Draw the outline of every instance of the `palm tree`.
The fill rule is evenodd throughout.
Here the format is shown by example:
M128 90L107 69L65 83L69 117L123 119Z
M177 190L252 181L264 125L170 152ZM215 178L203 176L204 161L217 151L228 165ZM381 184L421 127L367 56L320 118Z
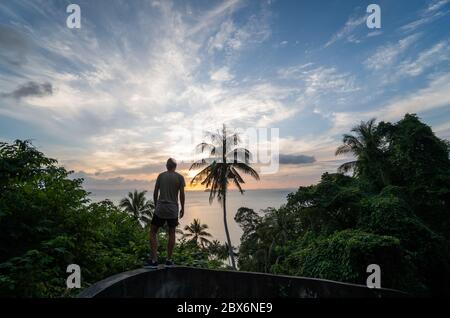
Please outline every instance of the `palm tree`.
M222 244L221 242L217 240L213 240L208 246L208 250L209 254L214 256L219 260L228 260L231 267L231 261L229 255L229 248L227 243ZM234 256L235 256L239 255L235 252L236 248L234 247L232 247Z
M186 225L184 229L186 232L184 233L184 237L189 238L193 241L199 244L199 241L202 247L211 243L207 238L213 236L205 230L209 229L207 224L201 224L200 220L198 219L194 219L194 220L190 225Z
M352 161L344 163L338 168L338 172L343 173L353 170L354 175L365 176L371 178L379 179L381 177L380 181L385 185L387 182L387 176L386 169L382 167L383 161L383 151L384 141L381 134L378 132L376 123L374 118L366 122L362 122L351 130L354 134L344 134L343 139L343 145L338 147L335 154L338 155L351 153L357 159Z
M225 260L230 257L229 256L228 251L228 247L224 244L217 240L213 240L208 246L208 250L210 255L212 255L216 256L217 259L221 260Z
M257 172L248 165L251 154L249 150L237 147L240 141L239 135L235 133L228 134L225 124L222 129L216 133L208 132L207 136L210 142L202 142L197 146L197 150L202 153L208 151L208 157L195 162L191 166L189 170L203 168L200 172L195 175L191 182L194 185L199 183L205 186L210 193L209 199L210 205L216 196L223 208L223 218L229 253L233 269L236 269L235 260L227 223L226 200L226 196L230 181L235 185L242 194L245 193L240 184L245 183L239 172L248 174L259 181L259 176Z
M146 199L145 195L147 191L143 191L139 192L135 189L134 192L129 192L127 197L123 198L120 202L119 206L126 212L132 214L138 222L143 223L145 227L150 223L153 213L155 207L152 201Z

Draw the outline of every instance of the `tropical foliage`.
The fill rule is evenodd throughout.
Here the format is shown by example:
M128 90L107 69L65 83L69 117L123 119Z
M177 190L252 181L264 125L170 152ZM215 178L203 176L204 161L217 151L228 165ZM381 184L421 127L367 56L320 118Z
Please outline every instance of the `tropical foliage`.
M119 206L126 212L133 216L135 220L139 222L146 227L150 224L153 214L155 207L153 202L149 200L146 200L145 193L146 195L147 191L143 191L139 192L135 189L134 192L129 192L127 197L123 198L120 202Z
M351 153L355 159L342 165L336 174L325 173L318 184L300 188L289 195L287 203L278 209L268 208L260 213L242 207L234 217L243 230L239 254L239 268L245 270L315 277L362 284L366 282L368 265L374 263L380 265L382 287L397 288L416 295L450 296L450 176L449 143L436 137L429 126L423 123L414 115L407 115L395 124L383 122L376 124L373 119L352 129L353 134L344 135L343 145L338 148L337 155ZM342 174L353 170L353 176Z
M204 158L193 163L190 169L202 169L194 177L191 182L194 185L199 183L209 189L210 195L209 200L211 204L216 196L223 208L223 218L229 253L233 269L236 269L235 259L228 228L226 202L226 196L231 182L243 195L244 191L241 185L245 182L240 173L246 173L259 181L259 174L248 164L252 153L247 149L238 147L240 140L239 134L228 132L224 124L222 130L215 133L211 132L207 132L207 137L210 142L202 142L197 146L197 150L201 153L207 152L208 157Z
M148 231L138 224L136 214L125 213L110 201L91 203L88 194L82 187L82 179L72 179L69 172L58 166L56 160L50 159L33 147L29 141L17 141L11 144L0 142L0 296L41 297L51 297L72 296L81 290L66 290L67 266L74 263L81 267L82 288L117 273L136 268L141 267L149 252ZM212 268L223 266L220 260L210 259L208 251L189 241L182 239L176 246L173 256L175 263ZM161 231L159 255L165 255L167 234Z
M185 226L183 234L184 237L190 240L191 240L202 247L206 247L205 246L210 244L212 242L208 239L212 236L209 232L207 232L208 228L208 224L202 224L199 219L194 219L194 221L190 224Z
M286 204L277 209L268 208L259 213L249 208L239 208L234 219L244 229L237 255L229 241L223 244L208 236L208 228L198 220L187 226L175 248L173 256L175 263L210 268L226 268L224 260L229 259L232 267L237 256L239 269L243 270L313 277L365 284L367 264L379 264L382 271L382 287L397 288L416 295L450 296L450 143L436 137L430 128L414 115L407 115L397 123L368 121L362 123L345 136L336 154L351 154L353 158L341 166L338 173L324 173L318 184L300 188L288 196ZM31 142L18 140L13 143L0 143L0 296L41 297L72 296L80 290L66 290L67 265L74 263L81 266L83 288L113 274L140 267L149 254L148 230L138 224L148 223L141 217L151 215L152 205L145 198L145 193L133 192L118 207L110 201L92 202L82 186L83 180L71 178L70 173L32 146ZM243 150L244 161L214 159L222 146L235 159L237 136L222 132L211 137L219 145L203 144L201 150L208 148L210 156L197 163L204 168L195 179L210 188L210 198L218 197L225 204L228 182L237 183L242 191L239 171L257 176L245 161L249 153ZM159 255L164 255L168 232L160 231ZM224 204L224 216L226 221L226 208Z

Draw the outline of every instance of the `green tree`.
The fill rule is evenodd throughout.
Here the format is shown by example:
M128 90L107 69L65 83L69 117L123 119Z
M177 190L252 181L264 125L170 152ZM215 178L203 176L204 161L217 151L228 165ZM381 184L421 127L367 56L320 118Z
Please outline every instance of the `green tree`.
M408 195L408 201L419 217L435 230L439 232L450 240L450 218L447 217L450 210L450 175L449 142L438 138L429 126L424 123L414 114L406 114L404 118L395 124L381 122L379 126L389 144L388 152L388 159L391 166L396 167L391 171L393 185L402 187L403 191Z
M388 184L388 176L386 172L386 167L382 166L384 155L383 150L384 144L384 140L379 132L374 118L366 122L362 122L350 130L355 134L344 134L342 142L344 143L336 149L335 155L352 154L356 160L350 161L343 164L338 168L338 172L344 173L352 170L356 176L373 179L378 187Z
M345 135L343 150L352 152L356 156L354 163L347 165L356 169L353 176L337 173L324 173L319 183L301 188L288 195L287 204L279 208L262 210L261 217L250 209L241 208L235 218L244 231L239 250L239 267L243 270L268 272L322 278L361 284L365 283L367 265L371 263L379 264L384 274L383 287L396 288L415 295L430 296L448 296L450 289L450 229L449 200L450 186L449 151L448 142L435 136L430 127L423 123L414 115L407 115L395 124L382 122L377 125L372 121L360 125L355 135ZM383 177L377 177L381 170L385 173Z
M209 244L210 242L211 241L207 238L213 236L206 230L209 228L207 224L202 224L199 219L194 219L194 221L190 224L185 226L184 230L186 231L183 234L185 238L188 238L203 247Z
M120 202L119 206L126 212L132 215L139 222L140 222L146 226L150 224L153 214L155 206L152 201L146 199L145 195L147 191L143 191L139 192L135 189L134 192L129 192L127 197L123 198Z
M249 164L249 160L251 155L250 151L244 148L239 148L240 138L237 133L229 133L224 124L222 130L215 133L210 132L206 134L210 142L203 142L197 146L197 150L202 153L207 152L208 156L192 164L191 169L202 169L199 173L195 175L191 182L194 185L199 183L205 186L209 190L210 194L209 200L211 204L213 200L216 196L223 208L223 218L229 253L233 269L236 269L235 260L228 228L227 219L226 197L230 182L235 185L242 195L244 192L241 185L244 181L240 174L241 173L247 174L259 181L259 175Z
M209 243L207 247L207 248L211 256L215 256L217 259L221 260L225 260L229 258L228 250L228 246L226 244L222 244L219 240L214 240Z

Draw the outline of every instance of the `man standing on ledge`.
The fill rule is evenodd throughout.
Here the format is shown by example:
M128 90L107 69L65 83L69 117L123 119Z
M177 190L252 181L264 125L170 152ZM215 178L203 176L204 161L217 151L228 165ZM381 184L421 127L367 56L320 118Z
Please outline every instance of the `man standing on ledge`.
M169 230L169 237L168 241L166 266L173 266L172 255L176 237L176 227L178 224L178 195L180 199L181 207L179 217L182 218L184 214L185 195L184 191L185 183L184 177L175 171L177 166L175 159L169 158L166 164L167 171L160 173L157 178L154 190L153 197L156 208L151 223L150 239L151 251L151 257L144 266L146 268L158 268L157 253L158 244L157 235L159 228L163 226L167 222Z

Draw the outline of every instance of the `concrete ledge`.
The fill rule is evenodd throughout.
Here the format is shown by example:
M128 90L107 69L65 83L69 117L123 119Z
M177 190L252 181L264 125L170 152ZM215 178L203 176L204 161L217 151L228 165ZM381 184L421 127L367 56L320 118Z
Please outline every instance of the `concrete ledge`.
M167 269L137 269L109 277L89 287L79 294L79 298L128 298L132 297L139 298L277 298L281 297L302 298L380 298L407 297L405 293L390 289L370 289L365 286L318 279L236 271L213 270L178 266Z

